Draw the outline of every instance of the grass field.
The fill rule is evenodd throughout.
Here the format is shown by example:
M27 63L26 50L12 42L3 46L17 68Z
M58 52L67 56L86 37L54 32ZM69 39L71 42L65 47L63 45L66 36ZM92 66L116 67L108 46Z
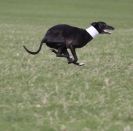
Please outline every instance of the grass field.
M0 131L133 131L133 0L92 0L86 0L82 1L78 0L26 0L0 0ZM78 67L74 65L68 65L65 59L55 57L45 45L39 55L33 56L26 53L22 46L25 45L30 49L34 50L37 49L39 44L47 29L53 25L61 23L65 23L85 28L88 27L91 22L100 20L107 22L116 28L112 35L99 36L89 44L80 50L77 50L80 61L87 64L83 67Z

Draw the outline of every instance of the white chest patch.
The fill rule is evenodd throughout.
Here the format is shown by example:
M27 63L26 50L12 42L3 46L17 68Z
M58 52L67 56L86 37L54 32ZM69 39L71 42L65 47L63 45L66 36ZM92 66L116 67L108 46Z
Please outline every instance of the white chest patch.
M85 30L93 37L91 38L94 38L100 33L92 26L91 26Z

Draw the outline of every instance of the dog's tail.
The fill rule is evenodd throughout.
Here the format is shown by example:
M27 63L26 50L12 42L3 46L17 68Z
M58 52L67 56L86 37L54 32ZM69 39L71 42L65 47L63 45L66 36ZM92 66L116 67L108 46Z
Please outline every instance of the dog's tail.
M43 43L43 40L40 44L39 49L38 50L34 52L29 50L24 46L23 46L26 51L31 54L34 55L39 53L42 47Z

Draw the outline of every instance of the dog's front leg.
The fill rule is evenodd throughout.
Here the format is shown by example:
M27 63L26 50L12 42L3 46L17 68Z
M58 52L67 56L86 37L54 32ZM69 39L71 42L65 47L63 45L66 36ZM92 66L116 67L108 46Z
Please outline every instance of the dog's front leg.
M77 65L82 66L85 64L83 63L76 62L78 61L78 59L75 48L71 45L70 44L70 49L73 56L73 58L74 58L72 63Z
M65 49L64 48L63 53L67 59L68 60L68 64L73 63L73 61L72 56L68 53L70 53L69 50Z
M75 49L72 45L70 45L70 49L71 53L73 56L73 62L71 62L75 64L78 60L78 59Z

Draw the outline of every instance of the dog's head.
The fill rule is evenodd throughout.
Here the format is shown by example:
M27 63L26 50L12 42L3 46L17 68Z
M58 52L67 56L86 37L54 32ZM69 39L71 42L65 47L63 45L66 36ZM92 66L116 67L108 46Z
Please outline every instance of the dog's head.
M108 25L104 22L94 22L90 24L93 26L96 30L97 28L97 31L101 34L111 34L112 32L111 31L115 29L115 28L109 25Z

